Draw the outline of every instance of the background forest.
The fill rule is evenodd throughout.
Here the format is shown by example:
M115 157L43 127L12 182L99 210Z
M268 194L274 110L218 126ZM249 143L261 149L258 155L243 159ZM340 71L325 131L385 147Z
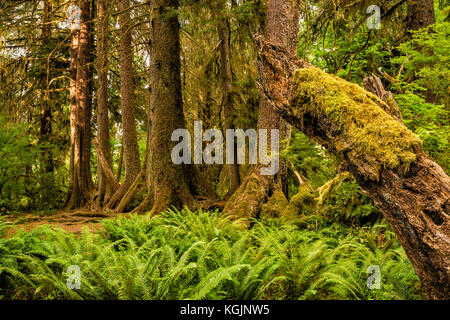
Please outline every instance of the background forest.
M257 195L264 182L252 183L252 165L198 165L173 169L169 164L171 127L193 129L194 121L201 120L205 129L261 128L273 119L262 119L266 98L261 93L261 79L258 67L258 35L283 39L296 56L324 71L358 85L397 106L393 112L421 141L424 152L450 175L450 55L450 3L446 0L347 1L343 0L263 1L229 0L88 0L0 1L0 299L423 299L429 297L390 224L338 158L293 126L279 125L282 143L280 176L254 210L252 200L238 197L249 192ZM270 25L271 5L293 2L292 18L299 26ZM69 265L82 268L81 288L72 290L66 286ZM381 267L381 288L372 290L367 287L369 265ZM367 28L373 12L366 10L371 4L380 7L380 27ZM69 230L75 223L81 227L74 232ZM178 85L172 74L180 76Z

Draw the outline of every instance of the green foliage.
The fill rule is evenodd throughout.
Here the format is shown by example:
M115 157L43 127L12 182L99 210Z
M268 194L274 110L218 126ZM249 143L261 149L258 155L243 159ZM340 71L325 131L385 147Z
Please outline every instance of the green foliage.
M331 192L322 209L323 214L334 221L347 225L362 225L366 223L373 223L381 218L381 214L369 198L363 194L360 188L354 179L349 180L351 181L344 181Z
M421 95L409 90L404 93L397 94L396 98L401 109L405 124L423 141L423 148L427 153L431 157L448 173L450 173L450 113L449 108L445 105L439 105L428 103Z
M133 216L104 221L102 231L94 234L87 229L78 235L70 234L44 226L27 233L21 232L10 238L0 238L0 297L20 299L264 299L411 299L420 298L420 288L418 279L404 252L387 226L383 225L360 229L347 228L336 224L326 226L313 220L299 224L272 219L256 222L251 230L241 230L217 212L192 212L185 209L180 212L169 211L158 217L150 219L146 216ZM380 265L383 277L381 290L368 290L366 286L366 267L373 264ZM81 270L81 289L69 290L66 285L67 269L71 265L78 265ZM0 230L6 226L0 221Z
M432 96L428 97L434 102L449 105L450 103L449 91L450 81L450 58L448 53L450 50L450 22L435 23L429 27L414 32L411 40L400 45L398 48L401 54L398 58L393 59L392 62L403 66L403 72L399 74L398 78L404 81L413 78L413 84L423 91L432 91ZM431 94L426 92L423 94Z
M333 178L336 174L337 161L322 147L311 141L302 133L295 130L288 147L282 151L282 157L286 159L293 164L298 172L311 180L312 187L317 188Z
M392 89L396 94L396 98L401 109L406 125L418 135L423 141L423 149L448 172L450 172L450 113L449 109L450 103L449 89L450 85L450 59L448 53L450 49L450 21L432 25L429 29L424 29L414 32L413 39L398 46L402 55L392 60L394 64L401 66L403 72L398 73L396 82L392 85Z
M333 184L326 192L325 198L323 192L326 185L331 183L337 176L339 163L335 157L330 154L323 148L311 141L302 132L294 132L289 145L282 153L283 158L290 162L309 184L310 188L304 183L303 188L309 195L311 187L313 190L312 194L317 197L316 207L313 211L311 206L300 209L296 202L301 199L301 187L295 179L288 179L289 185L290 204L286 210L285 214L311 214L317 211L329 222L336 222L345 225L360 226L369 223L373 223L381 218L381 214L370 199L364 194L354 179L350 176L337 184Z
M43 146L38 144L27 133L27 129L25 125L8 122L5 118L0 116L0 212L8 210L26 210L42 208L43 206L47 209L58 204L47 201L49 198L58 198L61 191L57 188L55 184L50 185L48 181L55 179L54 181L59 181L65 178L61 174L56 175L44 173L40 168L41 163L39 161ZM43 204L43 198L48 199ZM47 182L44 189L43 184Z
M27 177L26 173L31 170L31 164L36 156L36 152L32 147L29 137L23 133L23 127L18 125L9 125L4 118L0 116L0 208L7 208L16 203L20 204L16 208L26 204L30 200L26 197L27 189Z

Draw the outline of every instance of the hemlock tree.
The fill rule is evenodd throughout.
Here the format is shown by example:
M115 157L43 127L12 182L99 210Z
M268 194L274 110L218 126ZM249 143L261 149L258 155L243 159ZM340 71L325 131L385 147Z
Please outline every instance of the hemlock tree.
M230 33L228 18L221 16L217 18L217 28L220 44L220 73L222 85L222 98L224 122L224 131L234 129L233 119L234 119L233 91L232 80L231 57L229 32ZM234 163L226 165L230 182L230 186L228 192L230 196L236 191L240 184L240 177L239 166L237 163L237 147L234 141L234 149L235 151L233 155Z

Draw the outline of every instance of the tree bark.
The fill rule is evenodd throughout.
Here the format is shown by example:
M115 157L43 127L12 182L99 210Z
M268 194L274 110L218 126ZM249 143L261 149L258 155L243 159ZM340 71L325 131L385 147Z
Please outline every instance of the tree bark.
M117 166L116 176L116 180L119 181L120 181L122 173L123 164L124 152L124 148L122 143L120 150L119 158Z
M40 142L43 147L42 156L43 172L48 173L53 173L53 157L51 148L48 146L50 137L52 133L52 111L50 103L50 97L48 87L50 68L50 59L47 59L45 64L42 66L41 75L41 106L40 129ZM47 0L44 3L42 26L41 42L44 47L49 45L52 29L49 16L51 9L51 3Z
M94 138L94 146L96 150L98 157L98 166L102 167L102 172L104 175L105 183L111 186L113 192L120 188L120 184L116 179L108 161L106 156L101 148L99 143Z
M97 132L99 148L103 154L106 162L111 169L112 165L112 161L109 131L109 114L108 105L107 82L108 65L107 50L108 17L106 15L108 8L108 2L104 0L97 0L97 75L98 79L97 100L97 123L98 127ZM113 186L108 181L102 165L98 165L97 173L98 177L98 199L100 207L110 198L113 192Z
M365 75L363 81L365 89L378 97L383 101L384 101L389 108L389 110L384 110L397 120L401 122L403 121L399 107L392 92L386 91L382 82L379 77L372 73L371 75L367 77Z
M151 93L150 97L151 105L148 113L150 120L150 145L147 174L148 186L148 191L153 197L153 206L150 214L156 214L166 209L171 205L180 208L191 203L192 198L189 186L190 182L189 171L186 166L174 164L171 159L171 150L178 142L171 142L172 131L185 127L182 101L180 67L180 51L179 24L176 16L169 14L170 10L178 10L179 0L156 0L151 3L152 24L151 29L151 41L152 58L150 70L150 87Z
M260 41L259 46L262 58L261 71L264 94L268 96L274 109L293 125L334 154L345 164L356 179L364 193L368 195L380 209L396 234L413 265L425 292L430 299L448 299L450 284L450 179L439 166L427 157L420 146L420 142L414 134L387 113L390 108L380 99L356 85L325 73L288 53L283 48L270 43Z
M129 6L129 0L119 0L119 11L121 12L119 16L120 32L120 75L121 83L120 88L122 117L123 137L122 141L124 148L125 179L121 186L112 197L107 205L107 208L115 208L135 180L141 169L137 137L134 101L133 68L133 58L131 25Z
M50 18L50 14L52 9L50 1L44 1L43 15L42 19L41 40L42 46L46 48L45 53L47 56L43 60L40 77L40 98L41 108L40 123L39 142L41 155L40 164L40 170L42 174L42 200L41 198L42 203L48 203L53 195L54 181L54 171L53 152L51 143L52 129L52 113L51 98L49 90L49 84L51 72L50 43L52 32L52 24Z
M435 19L434 0L407 0L407 13L406 24L407 32L417 30L428 26L435 23Z
M233 94L231 60L231 54L229 42L229 28L227 18L219 18L218 24L217 28L220 42L220 63L222 87L222 100L224 120L224 130L234 129L233 121L234 119ZM237 148L235 143L233 159L234 157L234 163L226 165L230 182L228 193L230 196L236 191L240 184L240 179L239 166L237 163Z
M80 3L80 27L78 31L76 23L72 23L71 67L71 117L70 121L71 125L71 167L69 189L69 196L66 204L67 208L71 208L80 207L90 200L93 187L92 177L90 172L91 134L90 122L91 116L91 93L89 64L91 60L90 49L90 0L82 0Z
M241 217L251 217L255 218L259 217L263 204L276 192L281 195L278 191L282 191L283 187L283 173L287 167L280 163L280 169L277 175L271 176L263 176L260 174L261 164L254 166L239 188L233 195L227 203L224 209L224 213L229 215ZM300 5L298 0L268 0L267 17L265 28L265 40L275 43L284 48L293 55L295 54L299 24ZM290 135L290 128L280 115L274 111L270 103L265 96L261 93L257 129L267 129L268 135L268 147L270 150L271 133L271 129L280 129L279 136L280 140L288 139Z

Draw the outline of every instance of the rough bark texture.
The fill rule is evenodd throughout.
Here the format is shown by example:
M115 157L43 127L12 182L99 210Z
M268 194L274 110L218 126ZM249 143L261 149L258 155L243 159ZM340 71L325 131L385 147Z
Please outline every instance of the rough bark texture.
M220 62L222 86L222 100L224 119L224 130L234 129L233 121L234 117L233 96L232 78L231 59L231 55L229 43L229 32L228 21L224 18L219 19L217 28L220 42ZM240 179L239 166L237 163L237 148L235 144L234 164L230 164L226 165L230 182L228 193L231 195L236 191L240 184Z
M108 161L106 156L100 146L98 142L94 138L94 146L96 150L98 158L98 166L102 167L102 173L104 174L105 184L108 184L111 188L113 192L114 192L120 188L120 184L116 179Z
M286 119L312 139L324 146L345 163L363 190L381 210L393 229L411 261L429 299L448 299L450 284L450 179L440 167L426 156L420 146L420 141L405 127L386 112L390 108L377 97L354 84L349 83L337 77L329 75L288 54L284 49L273 44L260 42L260 49L264 58L262 68L264 93L269 97L273 107Z
M254 166L239 188L233 195L227 203L224 209L224 213L230 215L240 217L258 217L265 202L269 201L273 194L281 195L277 191L282 189L282 180L283 172L287 167L280 162L280 171L274 176L261 176L260 171L262 165L258 165ZM265 40L275 43L282 47L293 55L296 49L299 21L299 1L295 0L268 0L267 18L265 29ZM266 96L261 94L258 119L258 129L268 129L268 147L270 150L271 133L270 129L280 129L279 136L280 140L284 140L288 138L290 134L290 130L288 125L272 107Z
M406 23L407 31L416 30L423 28L435 23L435 19L434 2L433 0L407 0L407 18Z
M121 146L118 163L117 165L116 178L117 181L120 181L122 173L123 163L124 154L124 150L123 143Z
M120 16L119 14L120 34L119 48L120 52L120 71L121 87L120 85L123 138L122 142L124 147L124 160L125 176L123 184L112 197L107 206L109 208L115 208L127 191L129 187L133 184L141 169L139 155L135 117L134 96L133 73L133 58L131 26L129 7L129 0L120 0L119 3Z
M140 171L140 162L138 148L136 127L135 118L134 96L133 73L133 58L131 24L129 8L129 0L119 0L119 10L123 11L119 16L119 21L121 33L120 40L120 71L121 85L120 89L121 99L122 121L123 131L124 157L125 163L125 181L133 182Z
M185 123L182 102L180 69L180 53L179 24L176 16L169 14L170 10L178 8L178 0L156 0L151 3L152 24L151 29L152 44L151 48L152 52L150 72L151 104L148 114L151 122L150 145L147 176L149 193L153 194L153 206L150 213L156 214L166 209L171 205L180 208L184 205L190 204L192 199L189 187L190 179L186 166L174 164L171 159L171 150L178 142L171 142L172 131L185 127Z
M110 143L109 138L109 116L108 105L107 82L108 65L107 50L106 51L107 43L108 21L106 14L108 7L108 2L104 0L97 0L97 72L98 78L97 101L97 121L98 129L97 133L99 148L102 152L109 167L112 167L112 160ZM98 199L100 207L105 202L107 202L113 193L113 187L108 181L102 165L98 165Z
M68 208L80 207L86 203L91 197L90 193L93 188L93 184L90 169L90 164L91 130L90 126L91 110L91 93L89 64L91 59L90 54L90 0L82 0L79 5L81 10L80 25L80 29L76 30L76 24L72 24L71 69L71 114L70 118L71 128L71 161L69 191L69 196L66 204Z
M141 171L138 175L135 180L127 191L124 196L119 203L115 211L119 213L126 212L130 203L131 203L139 192L139 191L145 187L145 181L146 183L145 174L146 169L144 165Z
M40 129L40 143L44 146L42 154L43 172L48 173L53 173L53 159L52 150L45 144L48 144L52 131L52 111L50 101L50 95L48 89L50 66L50 60L48 57L42 68L41 73L41 106ZM49 1L44 1L44 12L42 22L42 30L41 41L43 46L49 45L50 37L51 37L52 25L49 19L49 14L51 10L51 5Z
M380 78L373 74L367 77L365 76L363 80L364 86L366 90L372 93L378 97L383 101L384 101L389 108L389 110L384 110L397 120L402 122L402 118L401 114L400 109L393 95L390 91L386 91L384 87Z

